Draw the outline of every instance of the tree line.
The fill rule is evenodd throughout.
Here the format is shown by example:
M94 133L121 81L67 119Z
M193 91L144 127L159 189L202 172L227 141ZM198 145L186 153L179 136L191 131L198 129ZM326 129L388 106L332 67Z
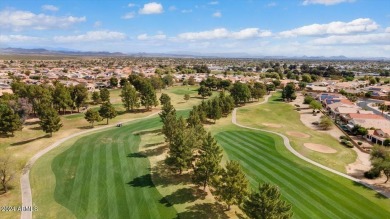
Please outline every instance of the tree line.
M175 172L180 175L186 170L191 174L194 184L201 186L205 190L207 186L210 187L212 194L216 196L217 200L225 202L229 211L232 205L238 205L249 218L269 218L273 217L288 218L292 217L291 205L280 199L280 191L276 186L266 183L259 186L258 191L249 192L249 185L245 175L237 161L228 161L225 167L221 167L222 153L222 149L212 135L204 129L203 124L209 119L216 120L222 113L226 116L231 112L234 107L234 100L232 96L226 95L222 90L219 96L208 101L204 101L199 105L193 107L189 114L188 118L178 117L168 95L162 94L160 100L163 109L159 115L163 124L162 132L165 136L165 140L169 148L168 155L165 161L168 166Z

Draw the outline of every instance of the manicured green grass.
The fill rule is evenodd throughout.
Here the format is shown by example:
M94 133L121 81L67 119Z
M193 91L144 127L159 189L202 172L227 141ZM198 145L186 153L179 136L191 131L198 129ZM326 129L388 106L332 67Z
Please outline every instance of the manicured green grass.
M267 103L259 105L245 107L237 109L237 120L240 124L252 127L275 131L284 134L289 138L294 149L303 155L324 165L328 166L341 172L346 172L346 165L355 161L357 156L354 151L340 144L338 140L328 134L318 130L314 130L306 126L301 122L299 113L295 111L293 106L282 101L278 101L282 94L278 93L274 93ZM311 143L322 144L335 149L338 153L327 154L314 151L309 149L304 146L304 143ZM290 131L301 132L309 135L310 137L306 138L291 136L286 133ZM264 123L279 124L282 127L270 127L263 124Z
M281 138L262 132L247 131L241 128L231 128L230 131L223 131L217 134L216 138L227 154L229 159L239 161L247 175L253 189L257 189L258 183L269 182L276 184L281 188L283 198L289 201L293 206L294 218L390 218L390 203L389 199L385 199L379 195L374 191L367 189L348 180L331 173L326 172L294 157L283 145Z
M117 128L112 128L106 131L93 134L80 138L66 150L57 155L52 161L51 168L55 175L55 184L54 197L55 201L67 208L78 218L173 218L176 214L176 210L159 202L162 197L151 181L150 168L148 158L136 156L140 140L139 136L131 133L140 130L161 127L160 118L154 118ZM39 203L42 198L37 192L33 192L33 201ZM42 188L38 181L33 181L33 188L39 192ZM40 211L51 211L44 206L39 206ZM39 174L36 170L33 174ZM43 213L42 217L48 216Z

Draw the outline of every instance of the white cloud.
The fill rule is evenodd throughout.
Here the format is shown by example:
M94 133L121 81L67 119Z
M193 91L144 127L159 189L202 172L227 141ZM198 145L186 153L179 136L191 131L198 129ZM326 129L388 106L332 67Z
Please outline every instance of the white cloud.
M163 7L160 3L152 2L150 3L144 4L143 9L142 7L139 11L140 14L158 14L163 13Z
M214 13L213 12L212 16L215 17L219 18L222 17L222 13L218 11Z
M273 7L277 6L277 3L275 2L271 2L267 4L267 7Z
M151 36L150 36L146 34L142 34L137 36L137 39L140 40L162 40L167 38L165 34L159 33L159 34Z
M69 43L80 42L84 42L105 41L111 41L122 40L126 39L126 35L124 33L111 31L90 31L88 32L80 35L62 36L56 36L52 39L57 42Z
M178 9L174 6L170 6L168 10L170 11L174 11Z
M135 12L130 12L122 16L122 19L131 19L135 17Z
M246 39L250 38L263 37L270 36L273 34L269 31L265 31L258 28L248 28L235 32L229 31L225 28L218 28L216 29L207 31L197 32L192 32L182 33L178 35L179 40L180 39L189 40L202 40L221 39L225 38L236 39Z
M182 12L180 13L192 13L192 9L184 9L180 11Z
M388 27L385 29L385 33L386 32L390 33L390 27Z
M98 21L97 21L94 23L94 27L97 28L101 26L102 24L102 22Z
M40 30L51 29L66 28L76 23L85 22L87 17L77 17L71 16L61 17L53 16L42 14L37 14L27 11L22 11L4 10L0 12L0 28L7 29L11 29L16 31L20 31L24 29L31 29Z
M51 11L58 11L59 9L59 8L53 5L44 5L40 8L42 8L42 10Z
M305 1L301 4L305 5L316 4L320 4L330 6L328 5L333 5L345 2L349 2L350 3L356 1L354 0L303 0Z
M137 6L133 3L130 3L129 2L128 7L134 7Z
M355 33L371 32L378 29L378 24L374 21L368 18L360 18L354 20L350 22L342 22L338 21L325 24L314 24L286 31L280 32L280 35L284 37L309 36L314 36L332 34L339 35Z
M217 1L212 1L207 4L212 5L216 5L220 3Z
M34 42L42 40L42 38L29 36L21 35L0 35L0 41L1 43L18 42Z
M325 45L346 44L383 44L390 45L390 33L371 33L373 34L358 35L336 36L331 36L323 38L316 39L311 41L312 44L319 45Z

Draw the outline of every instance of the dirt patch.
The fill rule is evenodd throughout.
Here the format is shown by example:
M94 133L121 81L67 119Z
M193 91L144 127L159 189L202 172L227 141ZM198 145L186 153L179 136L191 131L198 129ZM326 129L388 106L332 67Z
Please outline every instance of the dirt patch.
M289 131L285 133L288 133L286 134L294 137L303 138L308 138L311 136L309 135L301 132Z
M315 151L323 153L334 153L338 152L336 150L325 145L310 143L304 143L304 146L309 149Z
M272 123L263 123L261 124L268 127L276 128L280 128L283 126L278 124Z

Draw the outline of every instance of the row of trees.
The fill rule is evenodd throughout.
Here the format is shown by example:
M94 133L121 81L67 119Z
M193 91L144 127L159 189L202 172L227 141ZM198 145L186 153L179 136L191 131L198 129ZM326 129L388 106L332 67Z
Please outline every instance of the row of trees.
M207 186L211 187L214 195L221 201L225 202L230 210L231 205L239 205L246 214L251 218L268 218L271 216L279 216L284 218L288 218L292 216L291 209L291 205L280 199L280 193L277 187L267 184L259 185L259 191L250 193L248 189L248 182L238 162L229 160L224 168L220 164L222 157L222 150L210 132L207 133L203 127L202 118L206 117L208 110L204 110L208 106L212 108L218 108L220 99L230 99L229 102L233 105L228 109L232 109L234 104L232 96L226 96L224 92L221 92L220 96L214 99L194 107L186 120L182 117L177 117L175 108L171 105L169 96L165 94L161 96L160 101L163 106L160 115L161 120L163 124L162 132L169 147L168 157L166 158L166 162L175 171L180 174L188 170L192 171L192 179L195 184L201 186L205 189Z

